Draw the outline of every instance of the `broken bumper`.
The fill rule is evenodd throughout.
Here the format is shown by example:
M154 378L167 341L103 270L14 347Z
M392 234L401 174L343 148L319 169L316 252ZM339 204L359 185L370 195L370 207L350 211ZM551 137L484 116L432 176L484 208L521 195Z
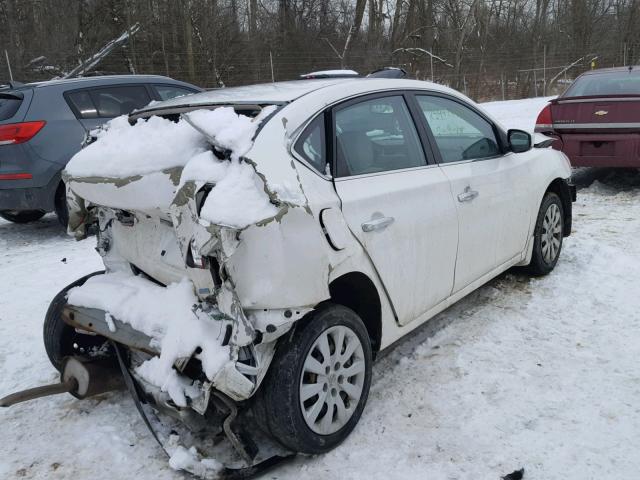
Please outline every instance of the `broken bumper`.
M149 355L156 356L160 354L159 346L152 338L117 319L109 316L103 310L67 305L62 312L65 323L77 329L99 335L129 348ZM250 397L257 387L256 382L251 380L251 376L242 373L238 370L236 361L230 359L218 372L211 381L199 381L193 379L202 391L196 402L189 406L203 415L208 405L200 405L203 399L208 399L212 388L221 392L236 401L241 401ZM178 360L174 366L179 373L184 373L191 358L186 357ZM220 321L221 336L219 336L221 343L229 340L226 327L227 323ZM157 397L155 390L151 388L145 388L147 392Z

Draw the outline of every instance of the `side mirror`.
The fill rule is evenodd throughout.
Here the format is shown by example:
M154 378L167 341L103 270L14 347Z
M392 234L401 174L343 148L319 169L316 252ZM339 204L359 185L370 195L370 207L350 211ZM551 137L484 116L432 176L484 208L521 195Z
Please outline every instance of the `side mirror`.
M509 146L511 151L515 153L520 153L525 152L531 149L532 145L532 139L531 135L527 132L521 130L513 129L509 129L508 132L508 140Z

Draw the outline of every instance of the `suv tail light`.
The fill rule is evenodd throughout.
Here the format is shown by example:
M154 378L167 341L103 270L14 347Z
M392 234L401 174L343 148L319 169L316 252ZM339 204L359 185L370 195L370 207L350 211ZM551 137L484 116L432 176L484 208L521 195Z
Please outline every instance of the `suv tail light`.
M18 144L26 142L32 138L43 128L46 123L45 121L34 121L30 122L26 122L10 124L0 125L0 146L5 145Z
M536 132L552 130L553 128L553 124L551 112L551 105L547 104L539 114L536 121L535 128Z

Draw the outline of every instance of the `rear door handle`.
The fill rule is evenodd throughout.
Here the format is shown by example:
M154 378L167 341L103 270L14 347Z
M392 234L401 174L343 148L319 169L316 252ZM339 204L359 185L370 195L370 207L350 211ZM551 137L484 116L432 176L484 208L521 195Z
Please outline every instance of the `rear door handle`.
M361 224L362 230L365 232L370 232L378 230L382 230L394 222L394 217L379 217L381 218L376 218Z
M470 186L467 186L464 191L457 196L459 202L469 202L473 200L477 197L479 196L479 192L475 191L476 190L471 190Z

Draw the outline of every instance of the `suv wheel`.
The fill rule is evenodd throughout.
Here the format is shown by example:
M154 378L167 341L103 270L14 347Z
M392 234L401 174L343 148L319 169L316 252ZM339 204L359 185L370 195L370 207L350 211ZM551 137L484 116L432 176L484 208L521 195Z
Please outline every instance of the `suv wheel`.
M67 228L69 216L69 213L66 198L66 191L64 183L60 182L55 194L54 205L56 215L60 224L65 228Z
M534 234L534 242L532 258L527 270L534 275L545 275L551 272L557 263L561 251L563 239L564 213L562 202L558 195L549 191L544 197L537 218Z
M341 305L325 304L303 319L293 334L285 337L279 346L261 389L261 406L267 428L276 439L293 451L312 454L326 452L341 443L355 427L361 415L367 400L371 379L372 351L368 333L362 321L355 312Z
M57 370L61 371L63 358L67 356L78 355L89 357L105 354L104 344L108 340L101 336L78 333L74 328L66 324L62 317L62 311L66 303L67 292L72 288L84 284L87 279L95 275L101 274L105 271L98 271L80 278L60 291L52 300L45 316L43 330L43 338L46 352L52 364Z
M32 222L37 220L43 217L46 212L42 210L27 210L23 211L9 210L0 211L0 217L11 222L16 223L22 224Z

